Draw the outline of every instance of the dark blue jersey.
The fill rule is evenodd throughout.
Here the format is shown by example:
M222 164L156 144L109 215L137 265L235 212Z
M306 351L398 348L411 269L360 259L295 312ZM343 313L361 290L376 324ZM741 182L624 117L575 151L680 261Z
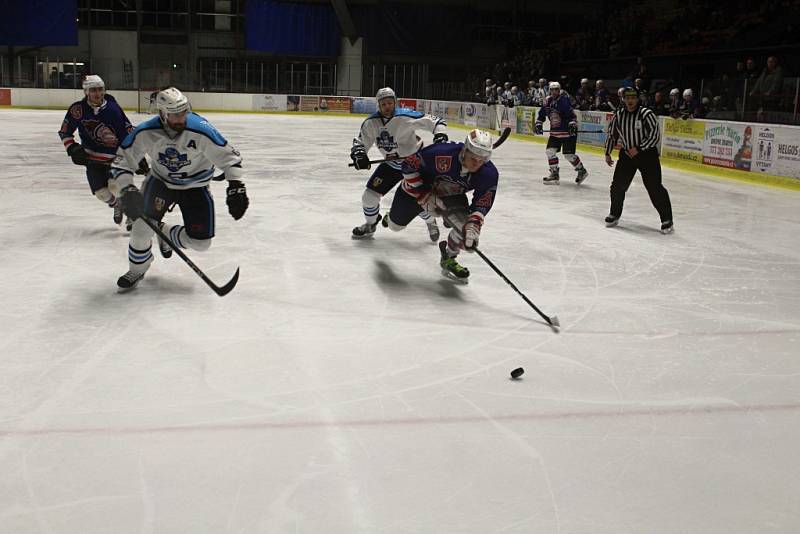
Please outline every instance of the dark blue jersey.
M568 123L578 121L568 96L563 94L557 97L548 96L543 107L539 111L537 118L537 122L544 122L544 118L548 118L550 122L550 133L551 137L570 137L568 130Z
M405 159L403 163L403 190L418 200L431 192L438 197L445 197L473 191L472 200L468 209L470 215L481 223L492 207L496 193L499 175L498 170L491 161L486 162L476 173L470 173L462 168L460 156L464 143L440 143L425 147L416 154Z
M77 128L83 146L91 160L110 163L114 158L118 147L128 134L132 131L133 127L122 109L112 95L105 95L103 104L97 108L89 105L86 98L72 104L66 114L59 131L59 135L66 149L75 142L74 133Z

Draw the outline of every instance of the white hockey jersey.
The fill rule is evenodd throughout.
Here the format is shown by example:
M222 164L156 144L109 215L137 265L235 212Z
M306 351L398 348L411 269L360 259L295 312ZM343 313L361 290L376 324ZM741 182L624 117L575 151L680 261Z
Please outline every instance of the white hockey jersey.
M353 145L363 145L367 151L375 144L386 159L397 159L387 163L397 169L401 169L403 158L413 155L421 148L422 144L415 133L418 128L436 133L446 133L446 122L438 117L411 110L401 108L395 110L394 116L388 119L384 118L379 112L372 113L362 124L359 134L353 141Z
M215 172L215 166L224 172L228 180L242 180L241 156L206 119L194 113L188 113L185 130L173 138L163 126L160 117L154 117L137 126L125 139L119 148L111 170L112 177L116 179L117 187L121 189L133 183L133 174L138 167L138 163L147 153L151 160L151 175L165 183L168 188L182 190L207 186Z

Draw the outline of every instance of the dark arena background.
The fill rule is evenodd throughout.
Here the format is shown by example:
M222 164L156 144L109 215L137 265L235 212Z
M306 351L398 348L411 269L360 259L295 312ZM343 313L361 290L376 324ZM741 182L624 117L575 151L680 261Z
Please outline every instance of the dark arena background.
M524 1L0 0L0 329L0 533L324 533L795 534L800 531L800 154L800 1Z

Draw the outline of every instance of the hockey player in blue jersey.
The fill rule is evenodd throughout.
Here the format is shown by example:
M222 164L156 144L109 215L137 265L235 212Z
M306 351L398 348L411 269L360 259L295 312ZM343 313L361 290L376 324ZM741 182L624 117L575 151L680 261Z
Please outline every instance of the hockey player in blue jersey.
M576 184L581 184L589 174L576 154L577 134L577 118L568 96L562 93L559 82L551 82L549 86L549 94L544 105L539 111L535 124L535 132L538 136L543 134L543 125L545 118L550 120L550 134L547 145L546 150L550 172L549 176L543 178L543 183L550 185L559 185L559 162L557 154L560 150L577 172L575 180Z
M113 179L110 183L110 165L114 158L119 145L133 128L125 113L116 101L113 96L106 94L104 81L97 75L87 75L82 84L85 97L69 107L58 133L66 149L67 153L75 164L86 167L86 174L91 191L96 198L114 209L113 221L117 224L122 223L123 214L118 201ZM75 142L74 133L77 129L82 143Z
M144 276L153 260L151 249L153 231L140 217L144 215L155 221L160 221L174 203L179 207L183 218L183 225L169 225L159 222L160 229L176 246L201 251L208 249L215 234L215 209L209 186L216 167L223 171L222 179L228 180L226 201L230 215L237 221L244 215L249 203L242 177L242 157L207 120L192 112L187 97L174 87L158 93L156 101L160 115L141 124L122 142L112 168L120 193L120 200L127 215L135 220L131 233L128 250L129 270L117 280L119 290L125 291L135 288ZM145 179L141 193L133 183L133 173L138 161L148 153L153 163L152 173ZM172 253L169 244L159 241L161 255L168 258Z
M373 144L377 146L384 158L390 160L380 164L368 180L362 196L362 206L366 224L354 228L351 235L355 240L372 236L381 217L379 213L381 198L394 188L402 179L402 158L415 154L423 144L415 133L417 129L427 130L433 133L433 143L447 142L446 123L442 119L416 111L404 109L397 109L395 92L387 86L376 93L379 110L371 115L364 121L351 149L351 158L356 169L368 169L372 166L369 161L368 152ZM436 242L439 237L439 230L434 218L425 211L419 215L426 223L431 241Z
M456 258L462 248L470 252L477 247L482 225L494 202L499 178L498 170L490 160L492 152L491 136L485 131L474 129L467 136L464 143L445 143L428 146L404 161L402 186L396 190L388 218L388 227L395 231L400 231L422 211L441 215L451 228L447 240L439 243L441 254L440 265L444 275L464 282L469 276L468 269L460 265ZM467 191L473 191L471 202L467 198Z

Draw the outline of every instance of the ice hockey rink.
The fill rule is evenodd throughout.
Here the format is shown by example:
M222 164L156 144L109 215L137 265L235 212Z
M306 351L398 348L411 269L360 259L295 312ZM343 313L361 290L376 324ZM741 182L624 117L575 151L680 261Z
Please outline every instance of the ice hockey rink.
M211 184L217 201L217 233L209 252L186 252L213 280L224 284L240 266L242 275L234 292L220 299L177 257L156 260L136 292L118 295L115 280L127 270L127 233L111 223L111 211L91 196L83 171L71 163L57 137L62 111L2 110L0 195L0 533L634 533L797 533L800 527L800 193L663 169L674 208L676 234L665 236L638 176L628 195L620 227L605 229L611 171L597 154L581 154L591 174L580 188L562 157L562 185L547 188L544 145L510 139L493 156L501 176L497 199L481 234L481 249L546 314L557 315L563 328L557 335L475 254L459 256L472 273L469 286L446 280L439 273L438 252L419 219L399 234L380 227L373 240L353 241L350 229L362 222L360 199L368 173L348 169L350 144L360 118L210 113L206 115L242 154L251 208L240 222L226 213L224 183ZM521 381L508 378L512 368L525 368ZM451 140L460 140L467 132L451 128Z

